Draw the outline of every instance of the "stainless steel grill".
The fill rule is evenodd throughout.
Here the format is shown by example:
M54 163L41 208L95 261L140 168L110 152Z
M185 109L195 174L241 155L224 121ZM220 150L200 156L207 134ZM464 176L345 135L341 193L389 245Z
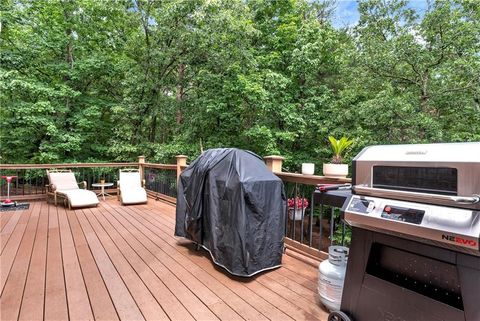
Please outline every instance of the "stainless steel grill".
M355 194L366 195L424 203L469 209L480 210L480 142L468 143L401 145L373 146L365 148L353 161L354 174L352 183L355 187Z
M452 144L405 145L374 146L364 149L354 160L353 164L355 168L353 194L345 212L345 220L351 225L373 230L381 230L402 235L409 238L431 243L479 256L480 226L480 143L454 143Z
M353 234L341 311L347 312L354 320L424 320L475 321L480 320L480 218L480 142L468 143L374 146L365 149L353 160L353 194L343 207L345 221L351 225Z

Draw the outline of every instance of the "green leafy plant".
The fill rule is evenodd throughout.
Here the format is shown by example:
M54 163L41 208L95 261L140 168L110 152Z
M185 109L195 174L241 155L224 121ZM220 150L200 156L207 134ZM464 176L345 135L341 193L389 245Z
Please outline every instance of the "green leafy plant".
M343 161L343 156L347 149L353 144L354 140L352 138L351 140L345 137L343 137L339 140L332 136L329 136L328 138L330 142L332 150L334 154L331 161L334 164L341 164Z
M350 247L351 243L351 236L352 232L348 225L343 233L343 228L342 224L337 224L333 235L333 240L334 244L339 245L343 245L349 247ZM342 233L343 235L343 244L342 241Z

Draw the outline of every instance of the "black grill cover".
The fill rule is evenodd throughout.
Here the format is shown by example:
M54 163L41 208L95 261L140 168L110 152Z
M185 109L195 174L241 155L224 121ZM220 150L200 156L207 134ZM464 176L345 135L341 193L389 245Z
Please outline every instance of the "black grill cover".
M283 241L285 226L286 199L282 181L267 168L260 157L251 152L232 148L208 149L184 170L179 179L178 188L175 235L188 238L201 245L209 251L215 263L235 275L250 276L264 270L280 266L283 249Z

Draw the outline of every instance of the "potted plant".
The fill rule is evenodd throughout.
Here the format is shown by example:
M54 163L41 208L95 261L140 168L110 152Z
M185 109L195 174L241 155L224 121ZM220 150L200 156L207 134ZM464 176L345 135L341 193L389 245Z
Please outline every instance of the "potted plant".
M97 179L99 183L103 184L106 182L106 178L109 177L112 172L112 168L106 167L98 167L93 169L93 175L94 173L93 181L94 183Z
M302 219L304 215L305 208L307 208L309 204L308 200L305 198L295 197L297 198L292 198L288 199L288 211L289 219L297 221Z
M332 158L331 163L323 164L323 175L331 177L345 178L348 174L348 165L343 163L343 156L347 149L353 144L354 140L351 140L343 136L340 140L338 140L332 136L329 136L329 141L334 154Z
M314 175L315 164L313 163L302 163L302 174L307 175Z

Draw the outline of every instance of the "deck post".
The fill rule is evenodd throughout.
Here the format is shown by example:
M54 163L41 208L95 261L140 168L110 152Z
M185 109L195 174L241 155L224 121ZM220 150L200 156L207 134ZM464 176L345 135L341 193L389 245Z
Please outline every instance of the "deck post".
M282 165L284 158L285 157L275 155L271 155L269 156L265 156L264 159L267 167L273 172L282 172Z
M144 179L144 168L145 160L145 156L138 156L138 161L140 176L142 183Z
M177 181L182 171L182 166L186 166L187 164L187 158L189 158L185 155L178 155L176 156L177 174Z

